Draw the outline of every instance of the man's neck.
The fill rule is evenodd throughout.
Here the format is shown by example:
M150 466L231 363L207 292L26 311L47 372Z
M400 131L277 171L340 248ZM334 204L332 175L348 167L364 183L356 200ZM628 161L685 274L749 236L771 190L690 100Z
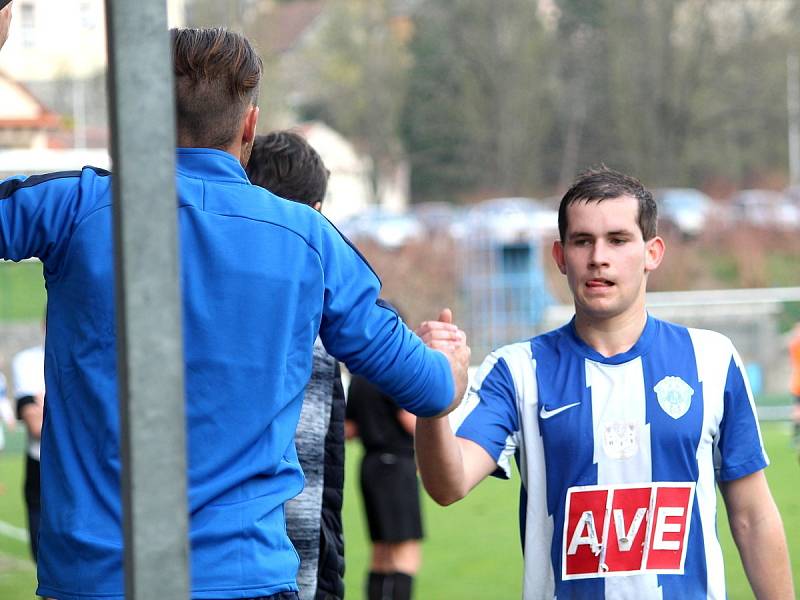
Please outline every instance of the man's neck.
M584 315L576 314L575 326L578 336L588 345L605 357L609 357L626 352L632 348L639 339L645 327L647 320L646 311L642 306L642 310L608 319L593 319Z

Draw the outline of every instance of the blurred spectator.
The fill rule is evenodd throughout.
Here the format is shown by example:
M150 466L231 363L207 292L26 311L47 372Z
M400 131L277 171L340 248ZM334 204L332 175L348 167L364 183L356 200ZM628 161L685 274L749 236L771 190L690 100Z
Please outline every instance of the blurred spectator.
M5 445L5 427L12 431L16 423L7 392L6 377L0 372L0 450L4 449Z
M367 600L407 600L411 598L413 579L421 564L421 552L420 541L423 536L419 488L415 465L413 435L416 419L413 415L402 409L388 396L363 377L353 376L348 390L346 416L346 429L348 438L359 436L365 451L361 465L360 483L372 546L370 566L367 581Z
M24 494L27 511L30 543L32 558L36 563L38 552L38 536L40 517L40 442L43 418L45 386L44 379L44 350L41 344L18 352L12 360L14 395L16 403L17 417L25 423L28 435L25 475Z
M306 386L300 418L295 435L295 444L306 483L301 494L287 502L285 506L287 532L300 557L300 565L297 576L301 600L337 600L344 597L344 546L341 516L344 475L344 395L338 361L328 354L318 337L314 346L311 378ZM329 173L318 154L301 135L289 131L277 131L255 139L252 154L246 170L250 181L286 199L305 204L320 212L326 192Z
M798 452L798 458L800 458L800 322L793 327L789 343L789 352L791 369L790 392L793 396L793 439L795 447Z

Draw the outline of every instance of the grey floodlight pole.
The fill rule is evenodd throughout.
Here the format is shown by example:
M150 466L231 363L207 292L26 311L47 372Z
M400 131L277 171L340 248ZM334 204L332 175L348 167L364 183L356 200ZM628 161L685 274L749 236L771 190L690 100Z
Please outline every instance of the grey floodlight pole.
M106 0L114 197L114 241L116 280L117 339L122 457L122 489L124 520L126 600L185 600L189 595L184 391L175 180L174 92L165 0Z

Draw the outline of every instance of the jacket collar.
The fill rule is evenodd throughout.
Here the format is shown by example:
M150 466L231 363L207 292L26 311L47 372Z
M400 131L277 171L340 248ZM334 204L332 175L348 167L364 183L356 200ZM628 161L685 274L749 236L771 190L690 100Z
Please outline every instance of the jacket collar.
M221 150L204 148L177 148L177 171L182 175L202 179L222 181L247 182L247 177L243 167L235 157L229 153Z

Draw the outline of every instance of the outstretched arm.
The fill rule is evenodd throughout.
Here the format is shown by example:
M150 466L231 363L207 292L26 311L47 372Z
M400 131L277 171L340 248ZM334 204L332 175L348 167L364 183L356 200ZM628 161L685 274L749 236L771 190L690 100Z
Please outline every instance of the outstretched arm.
M719 484L726 506L732 534L739 551L743 565L756 599L789 600L794 598L793 584L785 534L780 515L770 492L764 472L761 470L741 478Z
M461 499L481 481L494 472L497 466L489 454L480 446L472 441L456 437L451 428L448 417L438 418L418 418L416 424L415 447L418 466L423 485L430 496L440 505L449 505Z
M496 469L495 462L483 448L474 442L455 437L446 415L432 418L418 418L416 422L415 443L418 466L425 489L438 504L447 505L461 499L476 485ZM441 312L438 321L428 321L420 325L416 332L428 346L448 354L456 351L462 342L457 327L452 324L452 313L448 308ZM461 367L449 357L458 393L453 408L460 402L466 389L467 379L466 363Z

